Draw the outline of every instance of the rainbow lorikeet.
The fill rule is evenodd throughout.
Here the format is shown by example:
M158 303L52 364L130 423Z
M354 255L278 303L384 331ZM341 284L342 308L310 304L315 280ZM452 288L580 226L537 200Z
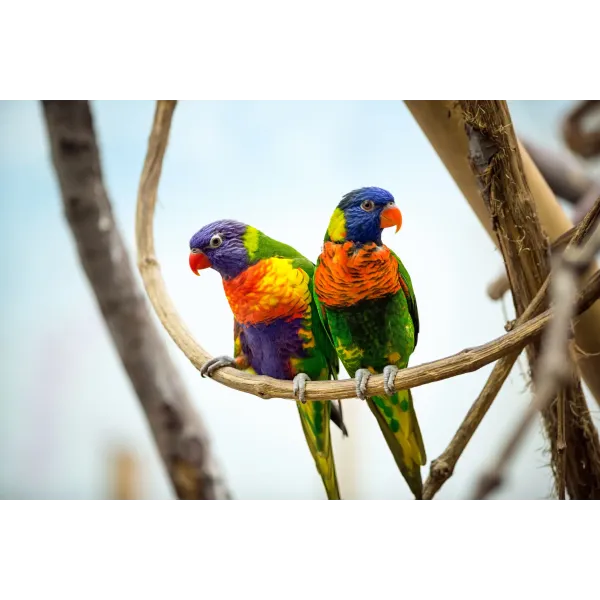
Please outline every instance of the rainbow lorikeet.
M307 403L304 397L306 381L312 379L324 380L337 379L339 371L338 357L318 312L311 285L315 265L294 249L267 236L253 227L231 220L220 220L205 226L191 237L189 263L195 275L201 269L211 267L221 275L226 296L234 316L234 357L219 356L206 363L201 370L201 376L210 375L225 365L276 378L293 380L298 409L305 438L325 487L328 499L340 499L330 434L330 419L347 435L341 407L329 401L312 401Z
M366 400L376 418L386 441L403 476L417 499L422 498L422 482L420 468L426 461L426 454L410 390L395 391L393 382L398 369L405 368L416 345L419 331L419 320L416 300L410 277L399 257L382 243L382 229L392 226L401 227L402 215L391 194L380 188L368 187L352 191L344 196L333 213L324 240L323 248L318 260L314 278L314 290L324 322L328 325L338 356L351 377L356 377L357 396L364 400L367 382L372 373L383 373L387 397L377 396Z

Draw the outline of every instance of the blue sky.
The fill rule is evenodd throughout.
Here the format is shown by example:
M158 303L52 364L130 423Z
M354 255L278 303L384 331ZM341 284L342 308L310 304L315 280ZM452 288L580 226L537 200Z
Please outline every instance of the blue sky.
M160 189L156 229L158 255L171 296L196 337L211 354L231 353L231 318L217 273L207 272L194 278L187 265L187 241L202 225L222 217L248 222L315 259L332 210L343 193L366 184L390 189L402 209L405 224L398 235L387 234L383 240L401 255L415 286L423 330L411 364L432 360L501 335L507 307L487 300L485 287L500 269L501 258L402 102L379 102L183 102L177 107ZM0 249L5 257L0 300L5 317L0 324L0 497L93 498L106 496L108 476L106 454L115 444L134 448L142 463L144 497L169 498L171 494L140 409L101 320L76 255L52 171L40 107L32 102L0 102ZM201 378L165 334L170 350L211 433L217 456L237 498L321 498L325 495L302 437L295 406L284 400L263 401ZM133 252L135 198L154 107L152 102L96 102L92 103L106 183L122 233ZM354 399L346 402L351 439L333 438L343 496L354 498L409 498L408 491L366 406ZM442 451L484 383L491 366L477 372L416 389L413 393L430 460ZM464 498L474 478L498 446L528 398L522 366L514 372L439 497ZM519 455L502 497L546 497L552 485L538 426ZM558 119L570 102L510 102L518 132L535 141L559 147Z

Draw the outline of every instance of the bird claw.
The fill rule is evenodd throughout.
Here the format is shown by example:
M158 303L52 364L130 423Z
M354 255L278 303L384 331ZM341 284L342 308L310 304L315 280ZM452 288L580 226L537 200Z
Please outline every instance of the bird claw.
M366 390L368 381L371 376L371 372L367 369L360 368L355 372L356 392L357 397L362 400L366 400Z
M293 391L294 395L298 400L304 404L306 403L305 395L306 391L306 382L311 380L309 376L304 373L300 373L294 377L293 382Z
M399 369L394 365L388 365L383 369L384 383L384 388L386 395L391 396L396 392L395 385L395 377Z
M203 377L207 376L211 377L215 371L223 367L228 366L235 366L235 360L227 355L220 355L222 356L215 357L206 362L200 369L200 375Z

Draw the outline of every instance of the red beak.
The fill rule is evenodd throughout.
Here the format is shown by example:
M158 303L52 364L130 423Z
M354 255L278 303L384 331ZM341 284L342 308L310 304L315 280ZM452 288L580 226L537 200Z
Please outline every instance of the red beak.
M199 276L199 270L208 268L212 266L209 259L205 254L201 253L195 253L191 252L189 258L189 264L191 269L193 273Z
M393 205L384 209L381 214L380 219L380 226L382 229L387 227L396 226L396 233L399 231L402 225L402 215L398 207Z

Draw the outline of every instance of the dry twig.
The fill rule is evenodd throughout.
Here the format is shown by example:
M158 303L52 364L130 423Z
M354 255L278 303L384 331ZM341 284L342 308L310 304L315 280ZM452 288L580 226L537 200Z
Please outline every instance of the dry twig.
M452 475L458 460L486 414L509 374L520 353L517 351L499 358L482 391L474 403L448 446L438 458L432 461L429 476L424 485L423 499L432 499L442 486ZM600 214L600 197L594 206L578 227L574 228L574 233L569 232L570 241L567 248L580 244L594 226ZM511 328L517 327L538 314L545 299L549 283L549 276L533 300ZM563 436L561 440L563 444L559 443L558 450L561 454L561 462L563 474L565 453L564 448L564 418L559 425L559 431Z
M587 100L580 103L567 115L563 124L563 136L568 147L574 152L585 158L591 158L600 154L600 128L593 130L586 130L585 122L590 119L590 115L598 116L600 113L600 100Z
M505 269L488 285L487 292L489 297L493 300L500 300L510 288ZM570 242L578 226L576 225L555 240L551 245L551 249L552 253L556 253L562 251L566 245ZM587 213L593 209L594 202L590 203L586 201L587 211L578 221L579 224ZM594 200L600 196L600 191L596 196Z
M586 243L579 247L570 247L557 262L551 281L551 291L556 311L550 325L544 335L543 351L539 360L539 365L535 378L535 399L528 407L523 416L503 447L492 468L481 476L474 497L476 499L484 499L502 484L504 472L538 411L542 412L548 409L560 386L566 384L572 376L571 363L569 359L568 343L571 332L571 320L574 314L578 283L579 278L589 267L600 247L600 227L596 227L594 232ZM566 438L563 432L562 441Z
M518 143L514 133L506 101L461 101L469 144L469 153L472 169L479 181L482 197L491 217L491 221L506 267L517 317L521 315L543 284L549 273L548 259L550 252L548 240L542 229L525 174ZM573 473L567 472L566 481L585 480L588 488L594 490L600 487L600 459L597 450L600 445L598 434L589 414L577 375L573 372L569 374L573 384L568 387L566 435L570 442L567 448L567 469L575 469ZM543 411L542 416L551 449L551 465L556 478L559 473L561 459L557 451L558 425L557 403L553 403ZM535 369L540 350L537 339L526 348L530 365ZM568 459L579 453L579 446L586 457L585 464ZM576 490L569 490L572 498Z
M136 230L139 268L150 300L161 322L174 341L198 371L211 357L194 339L178 313L166 289L154 248L153 220L159 182L175 101L158 101L138 195ZM552 313L548 310L514 330L481 346L464 350L455 355L399 371L395 379L396 389L409 389L476 370L514 351L520 350L538 336L550 319ZM212 378L228 387L266 399L273 398L295 400L291 382L250 374L226 367L217 371ZM307 401L355 398L355 387L352 379L332 381L307 381ZM590 279L580 299L579 312L586 311L600 295L600 276ZM383 375L374 375L368 380L367 395L384 394Z
M136 392L151 428L159 451L179 499L224 499L230 497L212 456L208 435L193 407L186 390L154 323L143 294L136 281L123 240L117 227L103 182L100 161L89 103L85 101L44 101L43 106L54 166L60 186L66 216L77 245L79 256L119 355Z
M498 246L498 238L492 229L492 222L468 160L468 139L465 135L463 112L458 101L449 100L445 101L405 101L406 105L443 163L493 242ZM551 240L555 240L573 226L566 214L525 148L517 140L517 144L522 160L522 165L543 229ZM600 301L575 322L575 341L577 349L577 366L593 397L600 403ZM591 421L585 416L587 409L583 404L578 407L571 407L570 413L583 415L581 422L587 421L586 430ZM589 275L598 270L594 262ZM594 430L587 431L592 437L597 436Z
M573 205L577 205L590 189L598 185L598 180L588 174L576 159L566 152L558 152L521 139L522 144L529 154L553 192L558 197Z

